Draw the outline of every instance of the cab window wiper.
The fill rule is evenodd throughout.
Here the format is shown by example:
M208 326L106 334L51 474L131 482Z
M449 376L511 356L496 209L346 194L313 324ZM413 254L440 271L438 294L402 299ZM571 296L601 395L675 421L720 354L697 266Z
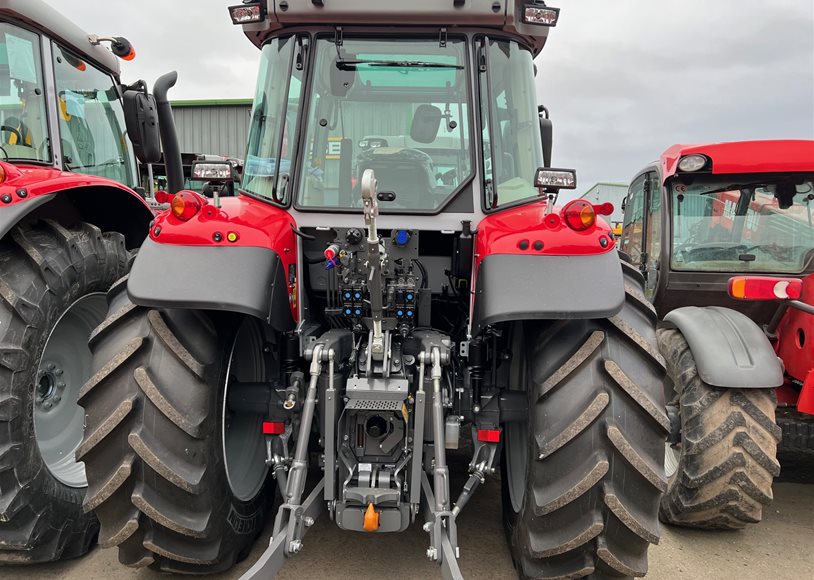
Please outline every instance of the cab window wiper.
M366 65L374 67L393 68L438 68L463 70L463 65L421 61L410 61L351 59L349 60L339 60L336 64L338 69L348 71L355 70L358 65Z

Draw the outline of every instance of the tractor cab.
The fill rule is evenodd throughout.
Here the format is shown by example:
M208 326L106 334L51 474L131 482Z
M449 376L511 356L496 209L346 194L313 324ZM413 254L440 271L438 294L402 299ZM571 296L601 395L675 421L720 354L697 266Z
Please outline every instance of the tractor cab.
M645 169L632 182L627 199L620 249L631 257L646 277L647 294L662 315L679 306L690 304L701 306L725 306L744 312L760 323L767 323L772 314L771 305L733 301L727 294L728 279L734 275L772 275L801 277L814 271L814 170L814 146L809 142L787 141L719 144L702 147L674 147L667 151L660 162Z
M139 186L136 158L132 144L122 137L126 132L124 108L118 77L119 68L116 57L108 50L83 38L88 54L81 54L69 44L62 42L13 19L13 7L8 7L0 17L0 160L15 164L56 167L63 170L107 178L132 188ZM111 40L121 46L122 57L128 56L132 49L125 39Z

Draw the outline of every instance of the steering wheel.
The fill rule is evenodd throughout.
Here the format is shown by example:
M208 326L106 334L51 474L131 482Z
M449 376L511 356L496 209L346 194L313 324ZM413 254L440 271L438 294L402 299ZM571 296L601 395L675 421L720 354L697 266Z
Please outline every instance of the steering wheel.
M3 124L0 128L0 132L7 132L11 133L16 136L18 142L15 144L29 147L33 146L25 143L22 133L17 129Z

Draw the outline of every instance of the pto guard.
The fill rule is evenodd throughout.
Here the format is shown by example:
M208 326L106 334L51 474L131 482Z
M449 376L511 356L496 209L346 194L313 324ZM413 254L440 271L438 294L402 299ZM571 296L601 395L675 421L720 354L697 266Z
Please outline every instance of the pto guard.
M547 203L543 201L500 211L483 219L477 227L477 269L473 314L473 334L477 334L486 326L505 321L544 319L585 319L606 318L617 314L624 306L625 292L620 260L612 232L607 223L600 219L586 231L576 231L568 227L557 210L547 212Z

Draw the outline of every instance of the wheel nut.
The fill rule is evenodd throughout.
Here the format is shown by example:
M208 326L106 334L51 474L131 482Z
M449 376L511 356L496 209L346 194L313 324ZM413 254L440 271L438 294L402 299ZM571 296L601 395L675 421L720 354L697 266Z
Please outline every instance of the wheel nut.
M51 401L47 401L43 403L43 406L45 410L49 410L51 409L53 405Z
M53 401L55 405L61 401L61 395L58 394L54 396Z
M56 369L54 372L55 375L59 376L63 375L63 371L64 372L60 367L60 369Z
M64 390L64 389L66 386L67 385L63 382L58 382L57 384L57 388L60 390Z
M47 368L47 370L52 371L55 369L55 364L53 363L48 363Z

